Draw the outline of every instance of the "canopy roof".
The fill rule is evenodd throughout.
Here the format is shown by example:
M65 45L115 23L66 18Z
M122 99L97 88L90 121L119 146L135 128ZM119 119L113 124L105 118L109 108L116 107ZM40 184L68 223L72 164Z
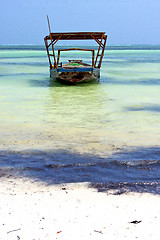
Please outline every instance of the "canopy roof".
M94 51L92 48L92 66L95 68L100 68L101 66L102 60L104 53L106 43L107 39L107 35L105 35L105 32L79 32L51 33L51 31L50 30L50 34L44 38L45 43L49 61L50 67L51 70L53 67L56 69L58 68L60 54L60 50L58 50L58 55L56 60L56 58L54 50L54 45L60 40L92 40L94 39L97 43L99 45L97 53L95 60L94 59ZM69 49L64 49L65 51L72 50L85 50L89 51L89 49L84 49L73 48ZM50 54L49 47L52 46L52 54ZM54 66L53 65L51 61L51 57L53 57L54 61ZM99 62L97 66L97 61L99 57ZM49 31L50 29L50 24L49 26ZM50 41L49 45L48 42L48 41Z
M96 39L100 39L107 38L107 35L106 37L105 32L70 32L66 33L66 32L64 33L50 33L52 34L47 36L46 35L45 40L53 40L51 41L58 40L90 40L96 38Z

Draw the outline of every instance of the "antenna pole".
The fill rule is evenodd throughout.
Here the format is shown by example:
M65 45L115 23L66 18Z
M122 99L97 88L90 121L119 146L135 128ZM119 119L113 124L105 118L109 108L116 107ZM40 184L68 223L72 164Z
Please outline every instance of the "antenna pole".
M48 25L49 29L49 33L51 34L51 31L49 19L48 14L47 16Z

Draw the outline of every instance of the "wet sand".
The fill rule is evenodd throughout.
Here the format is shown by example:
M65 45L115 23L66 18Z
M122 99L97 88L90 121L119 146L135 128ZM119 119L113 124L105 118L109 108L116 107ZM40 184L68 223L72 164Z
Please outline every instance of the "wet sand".
M150 239L159 240L160 206L160 196L146 193L130 193L118 195L114 195L110 192L106 193L98 193L94 188L89 188L87 183L80 184L80 183L73 184L53 185L48 186L43 183L37 182L32 182L27 179L22 178L18 179L4 178L2 176L0 184L0 227L1 231L0 236L0 240L25 240L62 239L66 240L77 239L133 239L138 239L145 240Z

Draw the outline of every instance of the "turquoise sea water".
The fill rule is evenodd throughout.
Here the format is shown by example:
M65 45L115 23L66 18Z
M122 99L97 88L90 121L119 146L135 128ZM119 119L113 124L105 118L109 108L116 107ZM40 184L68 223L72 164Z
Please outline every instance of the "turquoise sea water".
M56 183L63 182L93 182L97 184L112 182L159 182L160 178L160 82L160 46L107 46L102 65L100 82L96 83L73 86L61 85L50 80L48 60L44 46L31 46L0 46L0 128L1 169L2 173L13 170L18 174L22 174L35 178L46 177L48 171L50 180ZM90 53L82 52L77 56L77 52L62 53L61 61L66 63L68 59L82 59L86 62L90 62L91 58ZM34 172L31 166L38 169ZM24 171L27 167L32 170Z

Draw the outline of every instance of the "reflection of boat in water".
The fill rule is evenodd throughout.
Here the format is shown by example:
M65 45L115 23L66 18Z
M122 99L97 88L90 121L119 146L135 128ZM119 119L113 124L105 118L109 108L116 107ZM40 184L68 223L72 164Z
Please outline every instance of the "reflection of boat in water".
M83 32L61 33L51 33L51 31L48 16L47 16L50 34L44 38L45 43L50 67L50 77L55 80L57 80L63 83L75 84L83 82L88 82L97 80L100 76L100 70L104 53L107 37L104 32ZM63 49L58 49L58 55L56 59L54 48L55 43L56 43L60 40L95 40L99 46L97 52L96 57L95 54L95 50L93 49L71 48ZM64 64L60 63L59 58L60 60L60 53L63 51L88 51L92 52L92 64L89 64L85 63L81 60L69 60L69 62ZM50 53L50 46L51 48L52 53ZM53 65L52 63L53 60Z

